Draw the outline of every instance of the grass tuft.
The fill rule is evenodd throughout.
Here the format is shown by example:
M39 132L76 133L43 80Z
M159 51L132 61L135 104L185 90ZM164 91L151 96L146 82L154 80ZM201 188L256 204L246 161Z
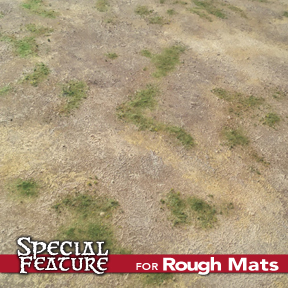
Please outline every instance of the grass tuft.
M285 11L283 14L284 17L288 17L288 11Z
M9 84L7 85L6 85L0 88L0 96L6 95L7 94L11 91L12 91L13 87Z
M236 146L245 146L249 144L249 140L240 129L230 129L226 127L227 128L224 128L223 132L229 146L232 148Z
M230 4L222 4L232 11L237 13L240 14L241 17L243 18L247 18L247 16L244 11L240 8Z
M102 196L92 196L86 193L87 194L80 194L73 196L68 196L52 207L59 213L62 212L70 213L71 217L67 217L70 221L60 227L57 239L75 241L105 241L104 249L111 249L113 254L125 254L131 252L118 245L111 223L111 218L114 211L119 207L119 203L113 199Z
M193 147L195 145L194 140L184 129L176 126L168 125L158 122L152 118L145 115L146 110L153 110L157 104L156 97L159 93L158 87L151 85L147 85L145 90L141 90L136 92L135 96L128 101L122 104L117 107L117 114L119 118L134 124L141 130L148 130L156 132L166 132L175 137L187 148Z
M197 7L197 9L205 10L207 13L215 16L219 18L223 19L227 18L225 14L222 10L217 8L217 7L213 5L213 1L205 1L193 0L194 3Z
M166 11L168 15L172 16L176 14L176 11L173 9L169 9Z
M179 45L163 49L163 51L159 54L152 55L148 50L142 50L141 55L151 58L152 63L156 66L156 71L153 75L158 78L161 77L166 76L167 74L175 69L176 65L180 63L180 55L185 51L185 47Z
M27 30L34 34L35 38L36 37L44 35L46 36L50 35L51 31L52 33L53 31L54 30L46 27L41 26L37 26L34 24L28 24L25 26Z
M29 82L32 86L36 87L49 75L50 71L48 67L43 63L39 63L35 65L34 72L25 76L24 80L25 82Z
M154 12L152 11L154 10L148 10L150 9L146 6L137 6L135 10L135 13L141 16L146 16Z
M108 58L112 60L118 58L118 55L115 53L108 53L106 54L107 58Z
M143 275L144 279L144 282L148 285L159 286L163 284L168 281L171 281L173 277L173 274L169 273L151 273L149 274L145 274Z
M22 39L18 40L11 36L2 36L0 39L2 41L4 41L12 44L14 49L14 53L18 56L25 58L31 56L36 56L38 51L38 45L37 45L34 37L25 37Z
M281 119L276 113L269 113L264 117L263 122L263 124L273 128L275 127L275 125L279 123Z
M206 14L206 13L199 9L194 8L191 8L187 9L188 11L193 13L197 15L202 18L204 18L210 22L212 22L212 18Z
M97 0L96 5L96 9L100 12L104 12L108 11L109 6L110 6L108 1L106 0Z
M25 180L18 178L11 186L11 191L14 195L19 197L22 198L34 198L38 196L38 185L33 178Z
M152 53L148 50L145 49L141 51L141 55L148 58L152 58Z
M176 137L183 145L183 146L190 147L194 147L195 145L195 143L193 137L189 134L182 128L177 126L172 126L168 125L165 127L165 131L166 131L170 134Z
M51 10L46 10L42 0L26 0L25 3L22 4L22 7L29 10L34 14L39 15L43 17L50 18L54 18L58 15L57 14L55 11Z
M229 111L234 113L239 116L242 113L249 110L250 109L255 108L263 104L264 103L264 99L263 98L259 98L252 95L248 97L240 93L233 91L229 91L222 88L216 88L210 91L215 94L218 98L222 99L230 103L230 106Z
M197 197L183 197L179 192L175 192L173 188L166 196L166 200L162 200L161 202L166 205L171 212L172 216L173 225L188 224L190 223L192 219L196 220L196 223L200 225L200 227L205 228L212 228L215 224L217 222L216 211L212 206L205 201Z
M69 114L71 111L80 106L81 101L87 97L86 93L87 91L87 86L85 82L81 81L70 81L70 82L62 87L62 93L61 95L66 98L67 102L62 111L63 112L67 114Z

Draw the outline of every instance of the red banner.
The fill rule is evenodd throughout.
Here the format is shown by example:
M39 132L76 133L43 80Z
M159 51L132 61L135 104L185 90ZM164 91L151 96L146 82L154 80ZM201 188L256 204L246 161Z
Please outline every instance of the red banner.
M288 255L266 255L108 255L108 262L100 264L106 269L104 273L198 273L201 275L206 275L210 273L288 273ZM93 273L93 269L87 269L93 265L97 270L97 261L102 258L94 256L84 257L71 255L67 257L60 256L54 257L47 255L39 255L36 259L32 260L27 258L20 260L17 255L0 255L0 273L19 273L21 261L25 262L25 271L28 273ZM63 269L60 270L59 265L60 261ZM75 266L79 271L74 270Z

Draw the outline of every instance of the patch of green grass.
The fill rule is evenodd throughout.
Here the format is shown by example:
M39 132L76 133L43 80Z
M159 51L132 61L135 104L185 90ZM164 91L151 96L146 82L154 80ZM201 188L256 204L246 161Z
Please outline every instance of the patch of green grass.
M108 53L106 54L107 58L108 58L112 60L118 58L118 55L115 53Z
M154 109L157 103L155 98L159 93L158 87L151 85L147 85L146 89L141 90L136 92L135 96L129 101L118 106L117 110L117 114L119 118L130 122L137 126L141 130L154 130L157 126L153 119L148 117L144 116L145 109Z
M174 1L173 4L187 5L188 3L189 2L182 1L176 0L178 1Z
M97 0L96 5L96 9L100 12L104 12L108 11L109 6L110 6L108 1L106 0Z
M145 115L147 110L152 110L157 106L156 96L159 95L159 91L157 87L152 85L147 85L146 89L141 90L136 92L135 96L130 98L130 100L122 104L117 107L117 114L119 118L134 124L141 130L149 130L155 132L165 132L177 138L185 147L190 148L195 145L193 137L187 133L184 129L176 126L168 125L158 122L151 117Z
M193 8L189 8L191 9L187 9L188 11L193 13L197 15L202 18L204 18L210 22L212 22L212 18L207 15L206 13L199 9Z
M276 89L273 94L272 96L274 99L281 100L285 98L286 96L286 92L279 90Z
M222 10L217 8L217 7L213 5L213 1L205 1L193 0L194 3L197 7L199 9L205 10L207 13L215 16L219 18L223 19L227 18L225 14Z
M189 147L194 147L195 145L195 143L193 137L182 128L181 128L177 126L172 126L168 125L163 129L166 131L170 134L176 137L184 146Z
M62 111L63 112L67 114L68 114L73 110L79 107L81 101L87 97L86 93L87 91L87 86L85 82L81 81L70 81L70 82L62 87L62 93L61 95L66 98L67 102Z
M11 190L12 194L21 198L34 198L38 196L38 192L39 188L38 185L35 180L31 178L31 179L24 180L19 178L20 179L16 179L14 183L11 184Z
M284 17L288 17L288 11L285 11L283 14Z
M155 288L155 284L157 286L159 286L167 282L172 280L173 276L173 274L169 273L151 273L149 274L145 274L143 275L145 284L149 285L153 285Z
M168 15L172 16L176 14L176 11L173 9L169 9L166 11Z
M27 9L34 14L39 15L43 17L50 18L54 18L58 15L57 14L55 11L51 10L46 10L42 0L26 0L22 5L23 8Z
M34 37L24 37L24 38L20 40L16 40L14 43L16 54L23 58L29 56L36 56L37 54L38 49L38 45L37 45Z
M249 110L250 109L255 108L263 104L264 103L264 99L263 98L259 98L252 95L248 97L240 93L233 91L229 91L222 88L216 88L210 91L215 94L218 98L222 99L230 103L230 106L229 111L234 113L239 116L242 113Z
M279 123L281 119L276 113L269 113L264 117L263 122L263 124L273 128L275 127L275 125Z
M143 17L144 16L146 16L154 12L152 11L154 10L150 10L147 6L137 6L135 10L135 13Z
M113 199L104 196L90 195L87 193L83 194L77 194L65 197L62 201L54 205L53 207L58 213L63 212L69 213L72 216L66 218L69 219L66 224L62 225L56 239L76 241L104 241L105 243L104 247L111 250L113 254L125 254L131 252L119 246L111 224L111 218L114 211L119 207L119 203Z
M141 51L140 54L145 57L150 58L152 58L152 53L148 50L145 49Z
M247 16L244 11L240 8L230 4L223 4L221 5L225 6L229 9L239 14L240 14L241 17L246 18L247 18Z
M175 69L176 65L180 63L180 55L185 51L185 47L181 46L178 45L163 49L161 53L159 54L155 54L153 55L147 52L143 52L143 51L147 51L149 50L144 50L140 53L144 56L151 58L152 63L154 64L156 68L156 72L152 75L158 78L161 77L166 76L167 74Z
M0 39L2 41L4 41L12 44L14 49L14 53L18 56L22 57L23 58L30 56L36 56L38 51L38 45L37 45L34 37L23 37L25 38L19 40L11 36L2 36Z
M48 67L43 63L39 63L35 65L34 72L25 76L24 80L25 82L29 82L32 86L36 87L49 75L50 71Z
M194 219L198 225L203 228L212 228L215 224L217 222L216 211L212 206L205 201L197 197L186 197L182 196L179 192L175 192L173 188L167 195L165 200L160 201L167 206L171 213L172 217L173 225L188 224Z
M0 96L2 96L9 93L11 90L12 92L13 87L9 84L7 85L6 85L0 88Z
M224 128L223 133L227 141L228 145L232 148L236 146L245 146L249 144L249 139L244 134L242 130L240 129L236 129Z
M205 228L212 228L217 221L216 212L216 211L213 207L203 200L197 197L189 197L187 200L188 204L192 210L196 213L197 220L200 222L202 227Z
M54 30L46 27L41 26L37 26L34 24L28 24L25 26L27 30L34 34L35 38L36 37L44 35L46 36L50 35L51 31L52 33L53 31Z
M4 13L0 11L0 19L4 17Z
M268 0L250 0L250 1L264 3L268 3Z
M187 222L188 214L187 216L186 209L187 203L181 197L179 191L178 193L176 192L172 189L168 194L166 198L166 202L165 202L168 208L171 212L173 216L173 225L175 225L182 224Z
M254 160L255 158L256 162L264 164L266 166L270 165L270 163L266 161L265 161L264 157L259 156L257 152L254 151L251 155L253 158Z
M161 16L156 16L158 15L151 17L148 19L148 21L150 24L154 24L163 25L167 23L163 17Z

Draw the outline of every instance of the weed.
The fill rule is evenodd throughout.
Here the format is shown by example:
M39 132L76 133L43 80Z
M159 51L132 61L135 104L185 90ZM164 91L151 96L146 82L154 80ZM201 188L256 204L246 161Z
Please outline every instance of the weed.
M136 10L135 8L135 13L143 17L144 16L146 16L152 13L154 11L152 10L148 10L150 9L146 6L137 6Z
M100 12L104 12L108 11L108 7L110 6L108 1L106 0L97 0L96 5L96 9Z
M166 197L166 201L162 199L162 203L166 204L172 215L173 225L187 224L192 220L190 219L195 219L198 224L203 228L212 228L217 221L216 210L210 205L205 201L197 197L185 197L181 196L179 192L175 192L172 188Z
M11 191L16 197L16 195L22 198L34 198L38 196L38 185L35 181L34 179L29 179L25 180L18 178L20 179L16 179L14 183L12 183L11 187Z
M39 63L38 65L37 63L34 69L34 72L25 76L24 80L25 82L29 82L32 86L36 87L49 75L50 71L48 67L43 63Z
M70 82L62 87L62 96L64 96L67 100L67 102L63 109L63 113L69 114L73 109L78 108L82 100L86 98L87 96L86 97L87 86L85 82L81 81L70 81Z
M116 201L103 196L92 196L88 194L79 194L74 196L68 196L59 203L56 204L52 207L58 212L65 211L73 215L68 218L72 221L61 227L58 236L61 239L68 239L72 241L85 241L89 240L94 241L105 241L105 249L111 249L115 254L120 253L129 253L128 251L118 246L110 220L114 211L120 204Z
M238 145L243 146L245 146L249 144L249 139L243 134L242 130L238 129L230 129L226 127L223 132L226 139L230 148L232 148Z
M0 96L2 96L9 93L13 88L10 84L7 85L0 88Z
M34 36L43 36L41 35L49 36L52 31L53 33L53 29L52 29L45 27L41 26L37 26L34 24L27 24L26 27L27 30L34 34Z
M164 4L165 2L165 0L160 0L160 4Z
M0 11L0 19L4 17L5 16L3 12Z
M40 16L48 18L54 18L58 15L57 14L56 12L52 10L48 10L44 9L43 2L42 0L26 0L26 2L22 4L22 7L29 10L34 14L40 15Z
M174 46L167 48L163 49L161 53L159 54L152 55L148 53L146 53L146 55L141 54L144 56L151 58L152 63L156 66L156 71L153 75L158 78L159 77L165 76L170 72L175 69L176 65L180 63L180 54L181 54L185 51L185 47L181 46L177 45L179 46ZM148 50L143 50L146 51Z
M118 55L115 53L107 53L106 56L110 59L112 60L118 58Z
M169 273L151 273L149 274L145 274L143 275L144 279L144 282L148 285L153 285L155 288L155 285L159 286L163 284L163 283L168 281L172 279L173 278L173 274Z
M198 15L199 17L204 18L210 22L212 22L212 18L210 17L204 12L199 9L193 8L189 8L191 9L186 9L189 11L193 13Z
M261 120L263 120L263 124L273 128L274 128L276 123L277 125L280 122L281 118L275 113L269 113L264 117L265 118Z
M196 8L204 10L209 14L210 14L222 19L225 19L226 17L225 13L221 10L216 7L211 3L214 1L205 1L193 0L194 4L198 7Z
M288 17L288 11L285 11L283 14L284 17Z
M170 15L171 16L176 14L176 11L174 9L170 9L166 11L168 15Z

